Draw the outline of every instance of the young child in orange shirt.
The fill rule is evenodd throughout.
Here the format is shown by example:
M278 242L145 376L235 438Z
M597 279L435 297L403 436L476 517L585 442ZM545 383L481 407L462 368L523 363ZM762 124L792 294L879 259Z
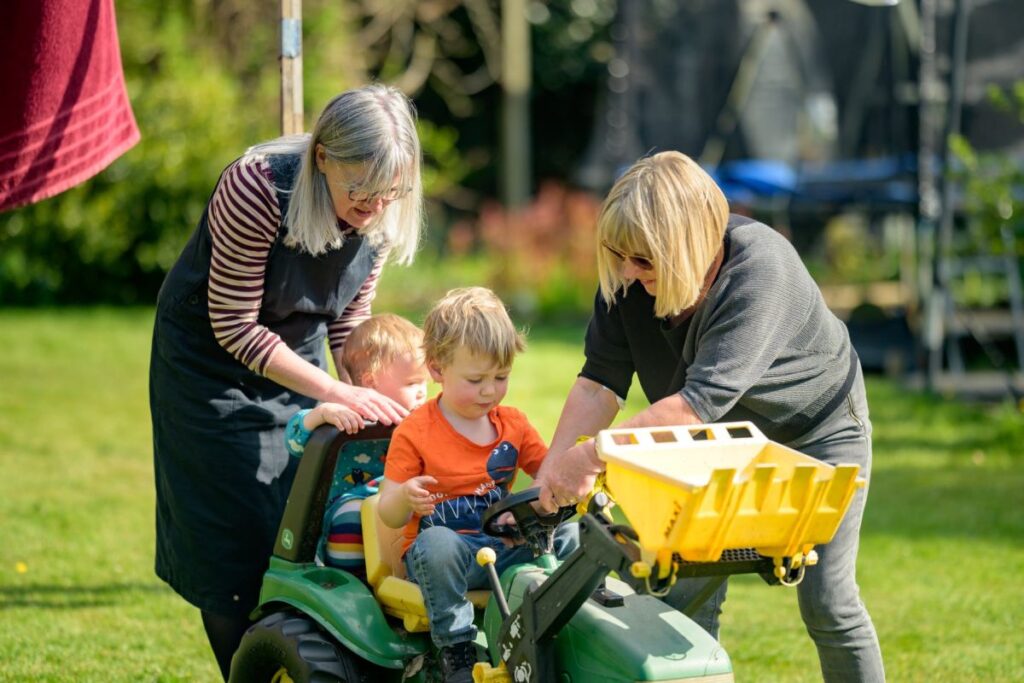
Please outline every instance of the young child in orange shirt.
M410 578L420 585L429 617L433 642L441 649L441 663L446 682L470 683L475 662L473 608L465 592L488 585L486 573L475 561L476 551L487 545L495 550L498 570L533 559L530 549L523 545L508 547L500 539L483 534L481 518L486 508L509 493L518 468L535 475L548 449L545 443L520 410L500 405L507 391L509 376L515 355L524 349L524 340L511 321L500 299L487 288L476 287L452 290L428 314L424 323L424 355L431 377L442 385L441 394L410 414L394 431L386 459L378 513L384 523L393 528L405 527L404 557ZM578 547L578 526L564 523L555 533L555 555L565 557Z

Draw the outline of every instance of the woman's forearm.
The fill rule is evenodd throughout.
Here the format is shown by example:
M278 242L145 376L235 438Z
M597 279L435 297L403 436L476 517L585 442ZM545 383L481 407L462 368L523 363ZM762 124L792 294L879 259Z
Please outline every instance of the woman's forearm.
M636 428L660 426L698 424L703 422L690 405L678 392L658 401L617 426L623 428L632 427Z
M568 395L548 452L535 479L541 490L540 504L545 510L552 511L564 506L574 504L591 490L596 475L605 468L597 455L593 440L576 446L579 436L594 436L599 431L609 426L619 409L617 397L601 385L585 378L578 378Z
M599 431L609 426L619 410L617 397L610 391L596 382L581 377L577 379L567 398L550 445L550 452L562 452L572 447L580 436L593 436Z
M286 388L306 396L322 401L331 400L332 390L338 382L325 371L304 360L285 344L278 344L268 361L264 373L266 377Z
M597 474L605 468L598 455L594 440L574 445L579 436L592 435L609 426L618 411L617 398L599 384L580 378L572 389L564 407L550 450L535 479L541 488L541 507L551 512L560 507L574 504L591 491ZM677 394L661 400L616 427L641 427L697 423L701 420L682 397Z
M338 403L354 411L367 420L380 422L386 425L398 424L409 412L394 400L380 394L373 389L357 387L335 379L323 370L304 360L284 344L278 344L268 361L265 376L284 387L322 402Z

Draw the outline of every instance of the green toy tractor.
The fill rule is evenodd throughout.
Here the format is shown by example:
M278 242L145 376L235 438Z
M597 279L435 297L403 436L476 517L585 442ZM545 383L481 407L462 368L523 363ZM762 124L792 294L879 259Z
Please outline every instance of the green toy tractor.
M579 550L560 563L550 552L554 526L577 511L569 508L543 518L533 509L537 488L513 494L490 506L483 520L486 533L512 533L496 521L507 511L516 519L516 531L534 550L536 561L508 568L499 578L485 556L477 559L490 570L492 591L471 591L469 597L477 607L478 647L485 660L473 670L476 683L601 683L645 681L733 681L731 662L723 647L688 617L721 582L715 582L680 613L657 598L678 578L756 572L770 583L793 583L814 560L813 544L830 540L859 480L804 457L767 440L748 422L740 426L702 426L708 436L720 435L712 451L694 428L662 428L660 437L647 430L606 431L599 434L599 451L608 464L607 488L630 501L643 528L634 530L631 508L622 504L629 526L612 518L607 492L597 491L581 509ZM302 457L261 592L260 604L232 662L231 683L441 681L419 586L405 579L398 555L399 533L378 523L375 494L359 504L366 574L323 564L324 513L328 503L382 472L390 430L372 424L353 438L327 425L314 431ZM778 531L774 540L761 523L757 539L769 541L757 550L736 548L755 503L755 517ZM673 473L666 463L681 458L680 451L709 457L689 457L689 468ZM789 520L795 500L805 509ZM686 558L703 553L714 560Z

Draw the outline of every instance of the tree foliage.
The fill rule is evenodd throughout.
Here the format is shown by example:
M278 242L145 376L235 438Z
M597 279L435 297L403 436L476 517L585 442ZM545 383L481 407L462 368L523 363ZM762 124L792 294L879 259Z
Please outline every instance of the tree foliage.
M1002 253L1005 248L1003 230L1009 230L1016 235L1024 251L1024 198L1024 172L1019 159L1000 152L983 152L976 150L962 135L954 135L951 141L953 153L962 166L954 172L954 177L963 187L964 209L969 219L975 247L994 253ZM1020 81L1010 88L990 87L988 91L989 99L1000 110L1024 126L1024 81Z
M143 140L92 180L43 202L0 215L0 304L111 303L151 303L161 282L197 222L221 170L250 145L278 134L278 4L235 0L118 0L116 7L123 65L130 99ZM494 168L500 98L500 2L496 0L347 0L303 0L304 97L307 126L333 94L373 79L398 84L417 102L425 158L424 185L431 202L431 231L450 221L450 213L474 212L495 187ZM569 160L583 149L601 67L592 65L588 50L603 41L613 6L610 0L574 0L570 3L530 4L535 36L534 64L538 97L576 98L577 116L555 123L545 115L536 137L546 153L536 155L543 175L569 175ZM440 233L430 241L441 246L446 240Z
M217 48L191 30L193 20L186 8L169 3L143 12L144 3L123 2L117 9L127 88L142 135L141 142L93 179L51 199L0 217L0 300L16 303L37 303L106 301L128 303L150 299L198 218L221 168L243 149L251 134L271 132L241 107L241 85L217 57Z

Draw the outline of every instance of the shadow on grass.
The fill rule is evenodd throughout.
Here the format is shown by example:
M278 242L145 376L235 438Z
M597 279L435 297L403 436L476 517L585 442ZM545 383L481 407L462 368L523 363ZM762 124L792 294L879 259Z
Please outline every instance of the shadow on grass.
M0 611L21 608L65 610L112 606L124 602L129 595L144 593L148 594L170 592L169 588L163 584L147 583L121 583L95 586L30 584L22 586L14 586L0 587Z
M864 532L902 536L917 541L932 537L975 539L1002 542L1016 546L1024 535L1024 510L1020 505L1021 493L1024 489L1024 471L965 466L955 466L933 469L907 467L888 468L880 467L873 472L864 525Z

